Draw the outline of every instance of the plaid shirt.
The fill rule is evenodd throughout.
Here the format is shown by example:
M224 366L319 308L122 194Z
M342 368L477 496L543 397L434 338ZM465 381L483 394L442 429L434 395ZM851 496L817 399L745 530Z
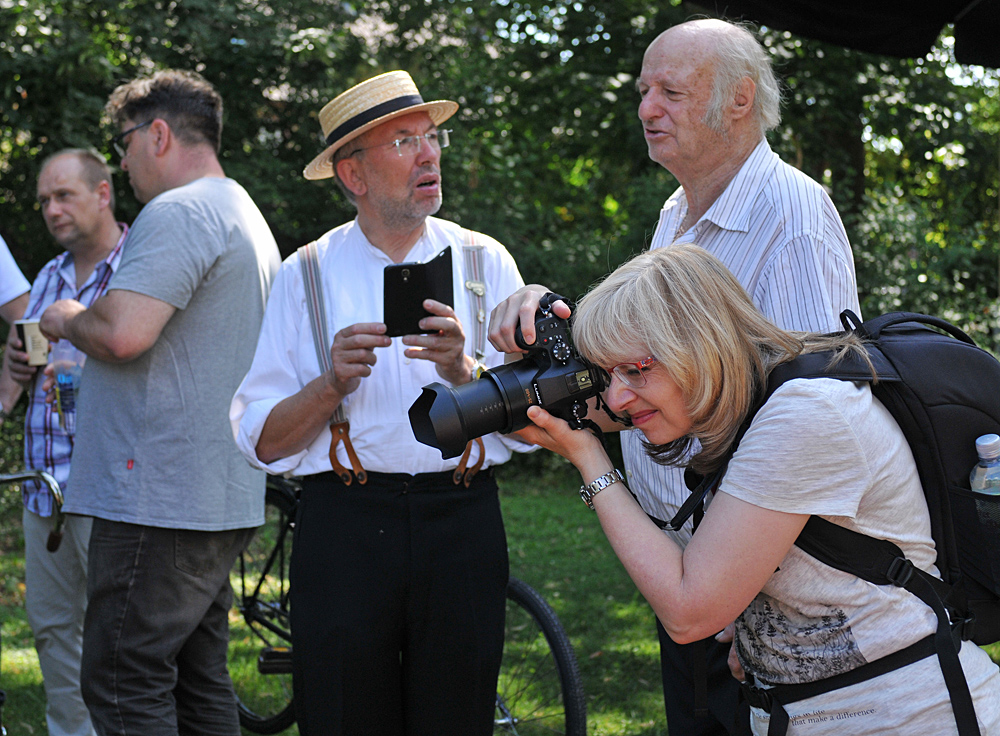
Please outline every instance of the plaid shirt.
M82 288L77 289L73 255L67 251L48 262L39 273L31 288L30 299L24 318L38 318L50 304L62 299L75 299L88 308L105 292L109 282L121 259L122 246L128 232L128 225L118 223L122 230L121 238L107 258L98 264ZM58 414L53 405L45 403L44 378L40 367L30 387L25 427L25 467L45 470L52 474L65 493L74 438L59 427ZM35 481L29 481L22 484L23 499L26 509L44 517L52 516L53 498L48 490Z

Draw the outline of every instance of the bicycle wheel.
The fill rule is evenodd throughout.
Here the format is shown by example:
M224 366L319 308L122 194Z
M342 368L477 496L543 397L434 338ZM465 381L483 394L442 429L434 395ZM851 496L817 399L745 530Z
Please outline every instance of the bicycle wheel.
M266 493L266 518L236 562L231 578L234 591L234 608L230 615L229 670L234 685L241 724L247 731L259 734L276 734L292 725L295 719L292 690L288 571L297 498L295 485L280 478L269 478Z
M586 736L585 698L574 652L567 636L555 613L539 594L523 581L511 577L508 586L504 650L498 686L494 734L516 734L520 736L532 736L546 734L562 734L566 736Z

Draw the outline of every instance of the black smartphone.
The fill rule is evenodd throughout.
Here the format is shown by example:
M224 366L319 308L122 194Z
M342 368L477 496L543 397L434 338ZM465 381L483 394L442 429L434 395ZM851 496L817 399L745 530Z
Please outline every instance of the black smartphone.
M419 328L419 321L427 316L433 316L423 306L423 300L430 298L453 307L452 251L450 245L431 260L423 263L403 263L386 266L384 270L384 303L383 320L387 327L387 336L392 337L431 332Z

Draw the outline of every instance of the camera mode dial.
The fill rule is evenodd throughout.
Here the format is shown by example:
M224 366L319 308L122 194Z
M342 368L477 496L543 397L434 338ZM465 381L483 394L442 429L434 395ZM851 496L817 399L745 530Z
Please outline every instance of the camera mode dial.
M557 337L553 342L551 349L551 353L554 359L561 365L566 365L572 356L572 352L568 343L560 337Z

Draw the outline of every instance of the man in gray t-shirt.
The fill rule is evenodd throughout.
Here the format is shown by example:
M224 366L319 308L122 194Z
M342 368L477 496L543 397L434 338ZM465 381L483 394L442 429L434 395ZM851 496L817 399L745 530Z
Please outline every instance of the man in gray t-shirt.
M88 309L72 299L55 302L42 316L42 330L51 338L67 338L89 355L79 398L76 442L64 512L94 516L88 568L88 609L85 623L81 679L84 698L98 733L176 734L182 732L239 736L235 699L226 669L227 616L231 601L228 573L254 527L263 522L264 475L249 467L237 450L227 421L230 400L252 360L270 284L281 262L272 234L258 209L241 185L226 177L218 160L223 102L212 86L196 74L167 70L118 87L106 109L122 132L113 141L137 198L145 205L127 237L121 262L106 294Z

